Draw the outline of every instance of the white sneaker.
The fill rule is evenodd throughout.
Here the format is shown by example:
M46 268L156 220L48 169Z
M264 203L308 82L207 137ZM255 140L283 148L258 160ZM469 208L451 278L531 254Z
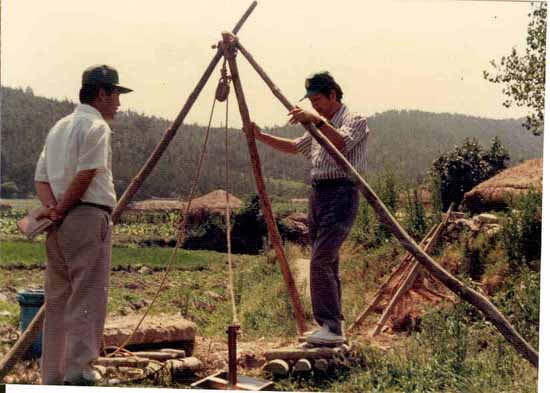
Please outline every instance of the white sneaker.
M64 381L64 385L73 385L88 386L92 386L100 383L103 379L100 373L95 369L91 367L87 367L82 370L81 375L75 379L71 379Z
M310 335L306 337L306 342L311 344L322 345L336 345L343 344L345 341L344 337L331 332L325 323L322 327Z

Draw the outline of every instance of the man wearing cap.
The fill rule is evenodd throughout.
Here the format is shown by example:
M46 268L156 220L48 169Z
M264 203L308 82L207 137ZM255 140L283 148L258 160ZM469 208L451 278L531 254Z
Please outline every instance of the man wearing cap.
M314 317L320 328L308 333L306 337L307 342L317 345L332 345L344 343L343 320L341 301L341 284L339 274L339 250L350 231L357 212L359 199L356 187L324 149L307 132L295 140L278 137L264 133L252 122L251 128L257 139L277 150L291 154L302 153L312 164L311 174L312 190L310 194L308 219L312 252L310 268L310 283L312 306ZM344 155L359 172L366 172L367 136L369 131L365 117L351 112L342 101L343 91L328 72L316 73L306 80L306 93L304 97L309 99L316 113L307 111L297 106L289 112L291 123L314 124Z
M79 95L80 103L71 114L58 121L49 132L37 164L35 175L35 188L43 208L41 216L48 217L54 221L54 226L49 230L46 240L47 261L45 287L46 310L43 331L41 374L43 384L93 384L101 380L101 375L90 365L98 356L102 342L104 322L106 317L111 251L111 212L117 203L112 174L111 130L107 122L113 119L120 104L118 95L133 91L119 85L118 72L108 65L94 65L84 71Z

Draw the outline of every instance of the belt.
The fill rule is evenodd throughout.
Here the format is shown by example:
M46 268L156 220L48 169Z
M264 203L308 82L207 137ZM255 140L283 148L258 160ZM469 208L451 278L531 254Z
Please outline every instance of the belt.
M79 201L77 204L77 206L88 206L97 208L102 210L106 212L110 215L111 214L113 209L111 207L103 205L90 202Z
M346 178L339 178L335 179L312 179L312 187L317 188L327 188L331 187L348 186L354 186L354 182Z

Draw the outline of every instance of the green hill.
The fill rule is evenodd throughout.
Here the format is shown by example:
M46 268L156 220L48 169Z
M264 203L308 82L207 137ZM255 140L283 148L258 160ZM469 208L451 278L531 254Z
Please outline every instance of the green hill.
M487 145L492 137L498 136L509 151L513 162L542 155L542 138L533 136L521 128L521 120L494 120L454 114L440 114L417 111L390 111L370 116L369 176L385 169L391 169L404 178L413 179L423 175L434 159L468 137L476 136L482 144ZM2 87L2 114L1 183L14 182L18 190L16 196L24 197L33 193L34 168L48 130L59 118L73 111L74 103L35 96L30 88L25 89ZM139 170L170 123L167 119L142 115L131 110L119 114L113 123L113 169L119 196ZM194 175L205 132L205 126L184 124L180 129L156 169L143 186L136 198L187 195ZM307 192L308 164L302 157L284 155L258 144L268 189L274 199L304 196ZM231 129L231 191L240 197L255 190L246 143L241 130ZM224 131L218 127L212 130L199 187L199 194L224 187ZM271 128L267 130L281 136L296 137L302 134L301 128L293 126ZM296 182L304 183L303 187L296 186Z

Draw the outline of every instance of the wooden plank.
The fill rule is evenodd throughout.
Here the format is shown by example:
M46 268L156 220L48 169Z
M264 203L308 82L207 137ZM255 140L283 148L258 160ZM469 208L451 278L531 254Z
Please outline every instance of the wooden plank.
M105 357L100 357L93 363L95 364L104 366L123 367L146 367L150 363L149 359L137 357L113 357L109 358Z

